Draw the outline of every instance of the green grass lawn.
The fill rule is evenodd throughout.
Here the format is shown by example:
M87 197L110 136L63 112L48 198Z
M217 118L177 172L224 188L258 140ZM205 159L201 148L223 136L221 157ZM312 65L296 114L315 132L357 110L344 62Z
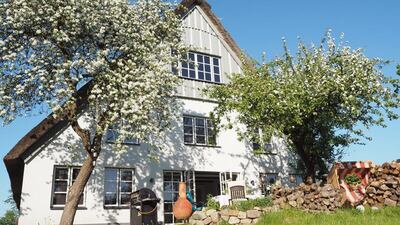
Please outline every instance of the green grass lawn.
M345 210L341 210L335 213L328 214L324 213L313 214L300 211L292 210L285 210L280 212L274 213L269 213L263 216L259 221L258 225L284 225L288 224L293 225L400 225L400 207L394 207L392 208L385 208L378 211L372 211L368 209L363 213L351 209Z

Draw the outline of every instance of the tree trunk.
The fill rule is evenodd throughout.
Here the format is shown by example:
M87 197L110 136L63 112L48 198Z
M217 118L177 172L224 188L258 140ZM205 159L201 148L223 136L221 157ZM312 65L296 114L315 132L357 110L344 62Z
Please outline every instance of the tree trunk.
M298 136L294 135L291 137L295 137L292 141L297 153L304 165L305 169L305 178L311 177L313 182L315 181L315 165L312 159L312 155L308 154L306 149L307 149L305 142L305 135L301 132L300 131Z
M94 168L94 163L96 159L89 155L86 159L83 165L80 170L78 175L75 181L70 188L68 194L67 202L66 202L60 222L60 225L73 225L74 220L76 212L79 202L81 194L83 193L86 185L91 175Z

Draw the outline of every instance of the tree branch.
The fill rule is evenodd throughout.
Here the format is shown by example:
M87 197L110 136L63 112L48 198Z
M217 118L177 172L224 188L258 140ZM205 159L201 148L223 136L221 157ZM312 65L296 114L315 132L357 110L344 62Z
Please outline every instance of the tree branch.
M90 137L90 133L88 130L84 129L81 127L76 119L75 118L72 122L71 120L71 125L76 134L82 139L82 141L84 148L89 155L91 156L92 154L91 150Z

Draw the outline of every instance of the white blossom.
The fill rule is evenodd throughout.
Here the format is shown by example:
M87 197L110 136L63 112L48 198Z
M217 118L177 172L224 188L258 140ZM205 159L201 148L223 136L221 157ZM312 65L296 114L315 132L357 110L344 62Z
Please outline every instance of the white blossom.
M177 62L178 56L183 51L181 22L175 11L175 5L156 0L138 0L132 6L126 0L107 0L103 1L83 0L72 1L56 0L41 1L37 0L16 0L0 4L0 53L2 74L0 78L0 122L7 125L17 117L32 111L39 105L46 104L51 108L55 116L63 116L65 105L75 101L79 88L90 82L90 89L88 109L92 116L96 128L104 132L106 125L121 124L121 138L133 135L145 140L157 140L149 138L150 134L161 135L165 125L174 115L175 103L174 92L179 79L171 72L170 65ZM178 54L170 54L173 49Z

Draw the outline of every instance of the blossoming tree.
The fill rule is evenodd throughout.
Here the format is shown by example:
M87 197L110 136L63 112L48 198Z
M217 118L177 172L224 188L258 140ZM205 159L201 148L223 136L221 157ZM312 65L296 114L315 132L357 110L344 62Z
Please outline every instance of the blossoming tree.
M51 109L54 119L67 120L81 140L83 148L87 155L76 180L69 190L68 197L60 224L65 225L72 225L80 196L93 170L97 158L101 151L101 141L108 126L117 124L119 128L118 148L124 138L134 136L154 146L159 146L157 141L174 116L174 92L179 79L171 72L171 66L178 62L178 56L184 49L181 40L181 22L175 11L175 5L158 0L139 0L130 5L127 0L106 0L102 1L84 0L71 1L67 0L9 0L0 4L0 123L5 124L12 122L16 117L38 112L42 107ZM78 120L83 113L90 120L89 125L85 126Z
M285 137L290 148L295 154L299 160L298 166L306 176L314 177L319 174L327 173L327 165L342 155L345 148L351 144L363 141L365 136L364 130L374 125L385 126L385 119L394 119L399 118L393 110L399 107L399 80L393 77L385 76L379 69L384 62L378 59L372 59L365 56L362 49L353 49L342 41L337 44L328 32L323 42L318 46L313 45L309 47L302 43L298 43L298 53L293 57L284 45L285 54L271 61L262 64L250 63L245 66L243 75L234 75L228 85L215 87L211 92L211 96L219 101L219 106L215 109L214 117L218 120L234 111L237 116L230 121L230 128L234 124L244 124L246 128L236 127L241 137L257 143L268 143L272 136L278 136Z

